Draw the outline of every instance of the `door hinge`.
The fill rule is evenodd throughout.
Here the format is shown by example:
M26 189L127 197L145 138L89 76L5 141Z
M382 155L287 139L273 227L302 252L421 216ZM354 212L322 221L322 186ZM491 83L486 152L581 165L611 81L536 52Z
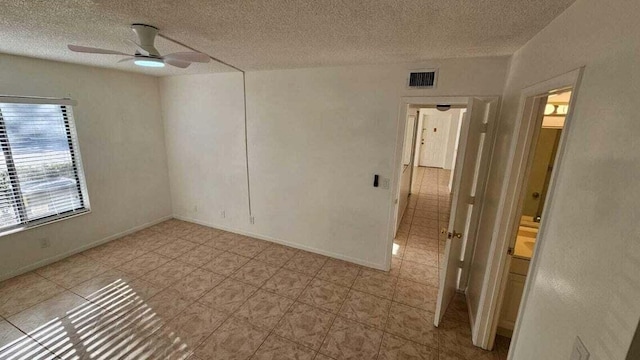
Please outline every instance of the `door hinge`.
M509 247L507 253L509 255L513 255L514 253L514 249L513 247Z
M460 260L458 264L458 268L463 268L464 265L464 261Z
M490 124L486 123L482 123L482 125L480 131L482 133L487 133L488 131L488 125Z
M475 196L470 196L468 199L468 204L470 205L474 205L475 203Z

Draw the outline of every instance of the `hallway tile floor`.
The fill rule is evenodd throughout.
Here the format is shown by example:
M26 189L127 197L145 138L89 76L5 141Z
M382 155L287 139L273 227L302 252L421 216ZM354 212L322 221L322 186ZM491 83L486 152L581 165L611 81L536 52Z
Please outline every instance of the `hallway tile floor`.
M488 352L472 347L464 298L456 298L441 328L432 327L443 244L438 228L446 225L449 205L446 183L447 171L420 168L416 174L415 189L395 243L392 270L386 273L299 250L178 220L170 220L0 283L0 359L318 359L500 359L499 351Z

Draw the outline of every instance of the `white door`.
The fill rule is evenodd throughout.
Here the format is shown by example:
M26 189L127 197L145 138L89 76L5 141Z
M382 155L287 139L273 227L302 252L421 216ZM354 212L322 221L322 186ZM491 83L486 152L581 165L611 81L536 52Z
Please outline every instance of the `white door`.
M453 190L450 219L444 257L444 262L440 268L440 277L439 290L434 325L438 326L447 308L458 288L460 265L462 258L464 245L470 233L475 231L474 223L477 219L479 205L474 201L478 184L484 182L479 180L486 173L480 165L486 157L486 152L484 148L484 139L489 119L494 113L495 99L486 100L478 98L471 98L469 102L468 113L462 120L457 159L456 159L454 184L457 184L457 188Z
M420 166L444 168L445 164L448 136L451 120L451 114L444 113L440 114L434 114L430 113L424 115L422 134L420 161Z

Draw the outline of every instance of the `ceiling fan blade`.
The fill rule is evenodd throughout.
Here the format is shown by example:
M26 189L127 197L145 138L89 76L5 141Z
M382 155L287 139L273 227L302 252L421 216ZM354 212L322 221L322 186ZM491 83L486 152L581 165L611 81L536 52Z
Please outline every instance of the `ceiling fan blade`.
M168 54L162 57L166 60L167 59L182 61L187 62L193 62L206 63L210 61L210 57L208 55L198 52L178 52L174 53Z
M112 50L104 49L89 47L74 45L68 45L69 50L76 52L84 53L105 54L121 55L130 56L130 54L128 54L121 52Z
M174 59L170 59L164 58L164 62L170 65L181 68L187 68L191 63L187 61L178 60Z
M133 61L136 59L135 56L129 56L131 57L124 58L118 61L117 63L122 63L126 62Z
M137 52L143 55L148 56L150 55L148 50L143 47L139 44L131 40L127 39L125 39L124 42L128 45L134 46L136 48Z

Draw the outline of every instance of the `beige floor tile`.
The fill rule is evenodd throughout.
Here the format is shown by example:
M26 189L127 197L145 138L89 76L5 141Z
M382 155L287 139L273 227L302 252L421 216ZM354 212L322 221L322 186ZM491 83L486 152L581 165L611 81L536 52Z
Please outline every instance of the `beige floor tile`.
M471 339L471 331L469 325L470 324L453 321L443 321L440 326L439 339L440 348L443 352L448 353L449 358L455 359L455 354L465 359L488 359L497 360L499 356L497 351L490 352L474 346Z
M204 227L200 228L193 230L193 231L181 236L182 239L199 244L204 244L208 242L214 235L208 228Z
M190 305L194 301L177 290L170 288L161 291L146 301L145 301L144 305L150 308L154 314L166 322L172 319Z
M269 243L267 242L242 236L238 238L237 237L235 246L227 251L246 257L253 258L268 247Z
M337 314L349 291L349 288L318 279L313 279L297 300L312 306L318 307Z
M251 259L239 255L228 252L224 252L224 253L218 256L208 263L203 266L204 269L208 270L221 275L228 276L230 275L247 263Z
M203 244L220 250L227 251L235 247L237 242L236 239L238 235L226 232L216 237L212 237Z
M359 272L359 266L339 260L329 259L315 277L343 286L350 287L354 282Z
M337 316L321 348L320 352L336 359L375 359L378 352L383 332L370 327Z
M391 261L391 266L389 271L389 275L397 277L398 275L399 277L402 261L402 259L400 259L393 257Z
M392 248L392 256L395 258L400 258L400 259L404 258L404 256L406 248L406 244L401 244L394 241Z
M228 314L217 311L199 303L195 303L190 305L173 319L166 324L162 329L166 332L172 332L190 347L195 348L201 343L210 335L228 318Z
M0 348L0 359L32 360L52 360L58 358L46 348L29 337L23 337L14 342L9 346Z
M320 353L319 352L315 358L315 360L336 360L334 359L333 359L323 354Z
M123 272L113 269L111 269L93 278L79 284L71 288L70 291L89 300L100 297L105 293L109 292L110 289L117 287L132 279L132 278Z
M298 251L284 266L284 268L309 275L314 276L319 272L328 259L327 257L303 251Z
M273 334L271 334L260 347L251 359L254 360L310 360L314 359L316 353L312 350Z
M286 269L282 268L277 271L263 286L263 289L292 299L296 299L308 285L312 278L307 275Z
M199 298L219 284L225 279L224 276L202 269L197 269L171 286L172 288L177 290L185 296L194 300Z
M385 272L365 269L362 269L355 281L352 288L359 291L385 298L390 299L393 297L397 281L397 278L389 272Z
M257 289L257 287L231 279L227 279L201 297L198 301L199 302L214 309L228 313L232 313L240 307Z
M0 283L0 316L8 317L36 304L52 297L64 291L63 287L59 286L35 273L31 272L4 281Z
M188 241L181 238L173 239L165 245L154 250L153 251L161 255L172 258L175 258L197 247L199 244L192 242Z
M0 319L0 349L11 346L10 344L18 342L22 338L27 336L17 328L11 324L6 321L7 320Z
M157 286L169 286L182 279L198 268L176 260L172 260L168 262L142 276L141 279Z
M81 283L109 270L109 267L81 254L77 254L52 264L36 270L38 274L67 289Z
M269 333L259 329L244 321L234 318L230 318L220 327L195 350L195 355L203 359L217 359L242 360L250 358L263 342Z
M386 333L385 332L381 345L378 360L402 360L406 359L427 360L438 360L438 353L437 349L432 348Z
M351 290L347 298L340 309L339 316L347 318L382 330L385 326L389 312L391 301L383 298L357 291Z
M117 269L131 276L136 277L140 277L153 270L170 261L172 259L170 258L156 253L150 252L138 257L137 257L117 267Z
M393 300L403 304L435 312L436 302L437 302L438 288L432 286L419 283L405 279L400 279L396 288L396 291Z
M261 261L269 264L273 266L280 267L289 261L295 254L298 250L285 246L272 244L260 253L256 255L255 260Z
M403 260L402 265L400 271L400 278L402 278L421 283L437 287L439 283L438 268L430 265L422 264L405 260Z
M438 229L438 226L439 222L438 218L416 217L411 222L412 227L415 226L429 228L433 228Z
M465 298L465 296L461 294L456 294L453 299L448 306L443 318L445 320L452 320L468 324L469 322L468 310Z
M139 343L131 347L129 351L118 358L122 360L156 359L171 360L184 360L188 358L192 355L193 351L185 342L174 333L168 330L160 329L159 331L144 339Z
M277 272L278 268L274 266L255 260L251 260L244 265L234 273L230 276L239 281L243 282L259 287L263 284L272 276Z
M404 260L415 262L428 265L437 263L438 259L438 253L437 249L431 248L423 248L409 247L405 252L404 256Z
M273 332L277 335L316 350L320 347L335 317L335 315L320 309L304 304L297 302L290 309L281 320Z
M8 318L8 321L24 332L28 333L50 322L67 316L73 312L88 311L93 305L83 298L69 291L66 291L40 303Z
M261 290L257 290L234 314L234 316L242 319L261 329L270 331L274 328L287 311L294 301L290 299L268 292Z
M430 347L437 348L438 346L437 328L433 326L433 314L427 311L393 302L391 307L387 324L386 331L394 335L399 336Z
M193 266L200 267L214 260L217 256L221 255L224 251L216 249L206 245L200 245L177 257L176 260L180 261Z

